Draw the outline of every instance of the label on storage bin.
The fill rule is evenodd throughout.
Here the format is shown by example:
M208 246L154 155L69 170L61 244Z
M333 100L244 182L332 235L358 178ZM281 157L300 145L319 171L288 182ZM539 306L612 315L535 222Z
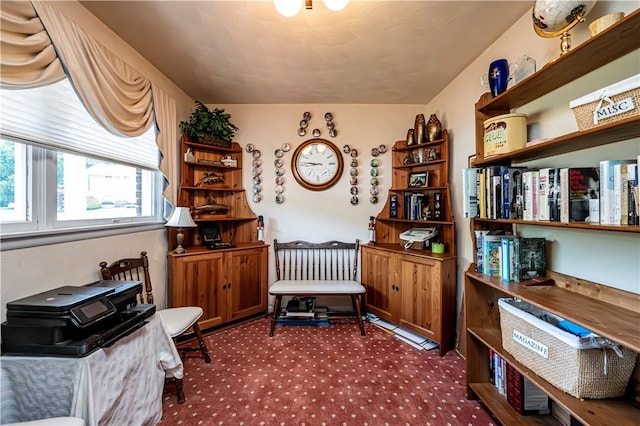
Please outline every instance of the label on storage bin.
M602 99L598 107L594 111L594 124L598 124L599 120L608 118L633 110L635 107L632 96L630 97L614 103L610 99L605 97L603 100L608 102L608 105L602 106Z
M537 341L532 339L525 335L514 329L512 336L514 341L519 344L529 349L538 354L548 360L548 347L545 345Z

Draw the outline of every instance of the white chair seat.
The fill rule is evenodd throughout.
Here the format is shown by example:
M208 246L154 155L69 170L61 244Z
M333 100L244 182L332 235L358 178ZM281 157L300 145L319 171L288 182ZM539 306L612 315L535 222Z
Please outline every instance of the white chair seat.
M84 426L86 425L85 421L81 418L73 417L57 417L53 418L37 420L9 424L12 426L33 426L37 425L46 426Z
M177 337L192 327L203 314L203 309L199 307L193 307L184 307L170 308L157 311L156 313L161 316L171 337Z
M352 280L278 280L269 289L270 295L350 295L363 294L367 291L359 282Z

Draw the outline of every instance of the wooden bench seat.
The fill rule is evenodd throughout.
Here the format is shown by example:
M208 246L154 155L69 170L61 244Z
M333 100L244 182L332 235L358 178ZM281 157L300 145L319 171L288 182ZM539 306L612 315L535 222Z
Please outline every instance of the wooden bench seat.
M357 317L361 335L365 335L364 323L362 318L361 297L365 292L365 288L356 280L359 239L352 243L333 241L322 243L312 243L304 241L297 241L281 243L274 239L277 281L269 288L269 294L275 296L274 311L270 329L270 337L274 334L281 308L283 296L303 297L320 296L350 296L354 312L347 313L348 316Z

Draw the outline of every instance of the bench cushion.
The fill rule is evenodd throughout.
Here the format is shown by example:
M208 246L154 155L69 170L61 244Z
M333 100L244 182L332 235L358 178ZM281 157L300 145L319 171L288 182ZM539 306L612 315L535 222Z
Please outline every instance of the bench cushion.
M365 293L365 288L359 282L352 280L277 280L269 289L269 294L274 295L353 295Z

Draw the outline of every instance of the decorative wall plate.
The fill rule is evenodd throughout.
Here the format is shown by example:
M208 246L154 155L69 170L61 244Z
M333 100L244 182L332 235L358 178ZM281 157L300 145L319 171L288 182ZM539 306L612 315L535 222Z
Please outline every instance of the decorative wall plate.
M280 168L283 167L283 160L281 158L277 158L274 162L274 164L276 168Z
M278 158L279 158L283 157L284 153L285 152L281 149L277 149L274 151L274 155Z
M254 149L253 153L252 151L253 158L260 158L261 156L261 151L256 149Z
M252 144L247 144L245 148L246 152L250 153L254 151L254 145Z
M278 194L277 196L276 194L275 200L277 204L282 204L284 201L284 196L280 194Z
M320 137L321 133L321 132L318 128L314 129L312 135L316 138Z
M286 152L290 151L291 147L289 143L284 143L282 146L282 151Z

